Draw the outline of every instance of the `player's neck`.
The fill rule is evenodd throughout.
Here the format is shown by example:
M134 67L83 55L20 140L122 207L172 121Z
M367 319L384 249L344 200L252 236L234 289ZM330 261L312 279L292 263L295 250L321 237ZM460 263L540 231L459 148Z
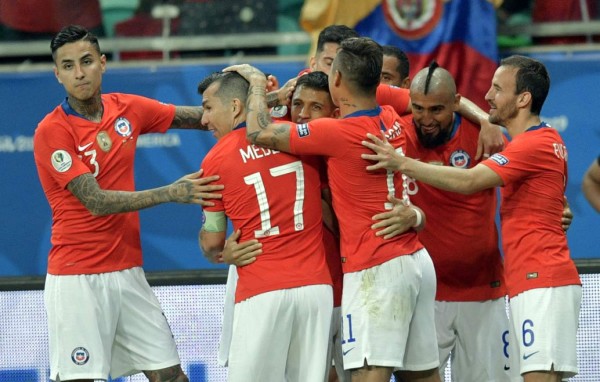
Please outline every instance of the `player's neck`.
M539 115L535 115L528 112L527 114L522 113L508 123L506 127L509 134L512 138L518 135L523 133L531 127L540 125L541 121Z
M378 105L374 97L340 97L339 102L339 108L341 117L344 117L350 114L354 113L358 111L374 109Z
M87 119L94 122L100 122L102 118L103 112L103 106L100 94L87 100L80 100L70 97L68 98L68 102L72 109L83 116Z

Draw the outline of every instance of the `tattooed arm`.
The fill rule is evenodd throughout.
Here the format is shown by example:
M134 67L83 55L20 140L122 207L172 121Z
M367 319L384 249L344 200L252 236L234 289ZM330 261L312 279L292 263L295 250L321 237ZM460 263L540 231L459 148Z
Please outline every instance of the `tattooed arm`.
M243 65L237 65L226 68L225 71L236 71L250 83L246 105L247 110L246 121L246 126L247 139L252 143L261 146L281 151L290 152L290 123L274 123L270 115L267 103L266 86L266 79L263 73L248 64Z
M92 174L88 173L80 175L72 180L67 187L93 215L96 216L127 212L136 211L169 202L199 204L203 206L211 206L215 204L203 199L220 199L222 195L211 192L223 189L223 185L213 185L209 183L219 180L218 176L201 178L202 170L198 172L189 174L169 185L152 189L140 191L117 191L101 189L97 181Z
M202 106L176 106L175 115L170 128L181 129L192 129L207 130L207 126L202 125L201 121L203 113L203 109Z

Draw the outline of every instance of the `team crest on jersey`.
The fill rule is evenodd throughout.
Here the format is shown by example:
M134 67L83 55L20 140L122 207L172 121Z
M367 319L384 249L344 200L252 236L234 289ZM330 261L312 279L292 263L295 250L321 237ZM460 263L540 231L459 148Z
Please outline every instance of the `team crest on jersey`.
M89 352L83 347L76 347L72 352L71 357L73 362L77 365L83 365L87 363L89 359Z
M301 137L305 137L309 135L310 135L310 130L309 132L308 124L298 124L297 127L298 136Z
M57 150L52 153L51 158L51 162L56 171L62 173L67 171L71 168L72 164L72 159L70 155L67 151L63 150Z
M450 156L450 157L449 161L451 166L459 168L466 168L469 166L471 158L470 157L468 153L463 150L455 150Z
M494 154L488 159L490 159L494 161L500 165L503 166L509 163L509 159L504 156L498 153Z
M270 111L271 116L275 118L281 118L288 114L288 110L287 106L283 105L279 105L272 108Z
M102 131L97 134L96 139L96 140L100 147L102 151L107 152L111 149L112 145L112 141L111 141L110 137L106 131Z
M405 39L419 39L430 33L438 24L442 16L444 5L444 0L382 0L382 7L386 21L391 28L401 37Z
M120 117L115 121L114 126L115 131L121 136L124 137L128 137L131 135L132 131L130 122L124 117Z

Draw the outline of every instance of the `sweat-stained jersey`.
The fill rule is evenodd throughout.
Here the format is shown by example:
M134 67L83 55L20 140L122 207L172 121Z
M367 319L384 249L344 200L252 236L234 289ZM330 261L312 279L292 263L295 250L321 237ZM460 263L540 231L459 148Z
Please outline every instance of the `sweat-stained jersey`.
M104 216L93 216L67 188L68 183L76 177L86 173L92 173L102 189L111 190L134 191L134 156L138 135L146 133L164 133L172 123L176 107L146 98L129 94L112 93L102 95L104 111L101 123L92 122L77 114L65 100L39 123L34 136L34 155L39 177L52 211L52 243L48 263L48 273L56 275L91 274L116 271L143 265L139 232L139 218L137 212L113 214Z
M442 190L418 181L413 180L409 188L412 202L423 210L427 217L427 224L417 235L429 253L436 269L437 283L436 301L479 301L499 298L506 294L506 287L504 281L502 258L499 249L498 234L495 223L496 201L496 189L489 189L470 195L466 195ZM472 168L478 163L475 159L480 128L476 125L455 113L451 136L448 142L434 148L425 148L419 141L411 115L403 118L407 140L406 156L413 158L425 163L462 168Z
M561 220L563 212L563 197L567 181L567 151L562 139L556 130L543 123L515 136L503 151L482 162L500 176L503 181L501 208L502 239L505 258L506 277L509 295L513 297L524 291L536 288L553 287L581 284L576 267L570 256L566 235L561 226Z
M300 158L273 150L259 147L246 142L246 128L242 125L219 140L206 156L202 164L205 176L220 175L219 183L224 185L221 200L214 200L215 206L205 207L205 211L223 211L232 222L234 230L241 229L240 242L257 239L263 244L262 253L255 262L237 269L239 277L235 299L236 303L265 292L309 285L324 284L332 285L325 258L322 235L322 219L320 181L316 158Z
M400 174L384 171L369 172L365 168L372 163L361 158L362 153L373 153L360 143L366 139L367 132L380 136L384 131L391 144L398 148L405 148L405 139L402 133L398 114L390 106L384 106L357 112L340 119L323 118L315 120L307 124L293 124L290 133L290 150L296 154L322 155L327 157L328 178L333 198L333 207L339 222L341 239L341 251L344 273L354 272L375 266L402 255L411 254L422 247L414 230L410 230L403 234L388 240L375 236L376 231L371 229L373 223L372 216L390 207L387 200L388 194L396 194L396 190L404 190Z

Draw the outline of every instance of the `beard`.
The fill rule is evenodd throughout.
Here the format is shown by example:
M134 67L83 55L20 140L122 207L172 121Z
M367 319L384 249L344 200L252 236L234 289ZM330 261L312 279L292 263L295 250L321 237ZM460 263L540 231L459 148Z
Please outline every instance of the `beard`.
M422 146L429 149L435 148L441 146L449 141L452 130L452 126L446 129L441 129L437 135L428 134L424 134L419 126L415 124L415 127L418 139Z
M513 119L517 116L518 112L516 105L510 104L500 108L496 108L496 112L492 115L490 114L488 119L490 123L496 124L505 127L507 122L512 119Z

